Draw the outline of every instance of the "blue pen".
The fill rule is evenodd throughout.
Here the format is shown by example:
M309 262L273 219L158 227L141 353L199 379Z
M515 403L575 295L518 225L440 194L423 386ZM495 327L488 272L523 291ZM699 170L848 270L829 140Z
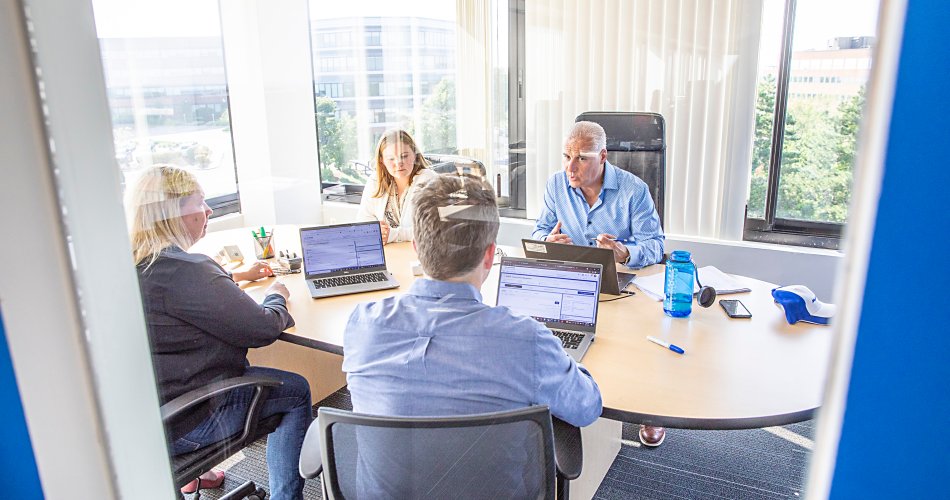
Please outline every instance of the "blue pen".
M651 336L645 337L650 341L656 344L666 348L670 350L679 354L685 354L685 351L681 348L677 346L670 343L665 342L655 337Z
M621 243L621 244L625 244L629 243L629 240L625 239L617 238L608 238L609 241L617 241ZM597 242L597 238L592 238L591 241L595 243Z

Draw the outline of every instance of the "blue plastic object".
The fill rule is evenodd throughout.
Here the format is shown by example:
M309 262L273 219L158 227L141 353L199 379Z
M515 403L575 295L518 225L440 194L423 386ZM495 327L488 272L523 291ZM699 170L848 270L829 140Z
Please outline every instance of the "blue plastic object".
M691 254L687 251L673 251L666 264L663 308L665 313L672 317L686 317L690 315L693 296L695 273L695 268L691 260Z
M785 312L787 322L792 325L800 321L825 325L829 324L830 319L834 314L836 309L834 305L819 301L813 292L803 285L790 285L772 289L773 300L782 305Z

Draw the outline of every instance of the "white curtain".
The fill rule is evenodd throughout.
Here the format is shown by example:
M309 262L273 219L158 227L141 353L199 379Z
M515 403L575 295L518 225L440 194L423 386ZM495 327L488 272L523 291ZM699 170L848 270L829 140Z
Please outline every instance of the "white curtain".
M727 239L741 239L754 125L755 84L762 1L758 0L526 0L526 56L527 208L529 218L539 215L546 178L559 169L563 137L577 115L585 111L646 111L660 113L666 119L667 161L665 230L670 234Z
M456 135L459 154L477 159L483 162L488 169L492 169L492 142L488 136L492 132L491 115L491 95L490 77L492 68L491 53L491 0L456 0L457 31L456 42Z

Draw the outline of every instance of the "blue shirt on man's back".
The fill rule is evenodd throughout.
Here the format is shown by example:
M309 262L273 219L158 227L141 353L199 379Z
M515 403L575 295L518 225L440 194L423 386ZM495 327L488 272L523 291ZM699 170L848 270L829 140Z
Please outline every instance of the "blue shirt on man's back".
M352 313L345 333L343 369L346 373L354 411L379 415L408 416L440 416L463 415L514 409L532 405L548 405L553 415L575 426L592 424L602 413L602 401L598 386L589 373L566 354L559 341L540 323L531 318L516 314L506 307L494 307L483 304L480 292L469 284L417 279L408 293L371 303L361 304Z
M557 172L548 179L544 196L544 205L538 218L532 238L542 240L550 233L558 222L563 223L560 232L568 235L575 245L596 245L593 240L601 233L612 234L624 243L631 255L625 264L630 267L644 267L661 261L664 249L664 236L659 218L647 185L633 174L605 162L603 184L599 198L593 207L589 206L580 189L571 187L564 170Z

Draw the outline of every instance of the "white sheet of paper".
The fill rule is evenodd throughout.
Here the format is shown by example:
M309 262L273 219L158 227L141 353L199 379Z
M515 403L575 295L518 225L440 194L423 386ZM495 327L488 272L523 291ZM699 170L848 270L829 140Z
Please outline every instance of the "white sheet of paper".
M716 289L717 294L723 295L733 293L747 292L751 290L743 285L734 277L724 273L714 266L706 266L699 269L700 280L704 286L711 286ZM664 300L665 271L648 276L644 276L638 275L633 282L643 293L654 300L660 301ZM694 293L699 292L699 287L694 281Z

